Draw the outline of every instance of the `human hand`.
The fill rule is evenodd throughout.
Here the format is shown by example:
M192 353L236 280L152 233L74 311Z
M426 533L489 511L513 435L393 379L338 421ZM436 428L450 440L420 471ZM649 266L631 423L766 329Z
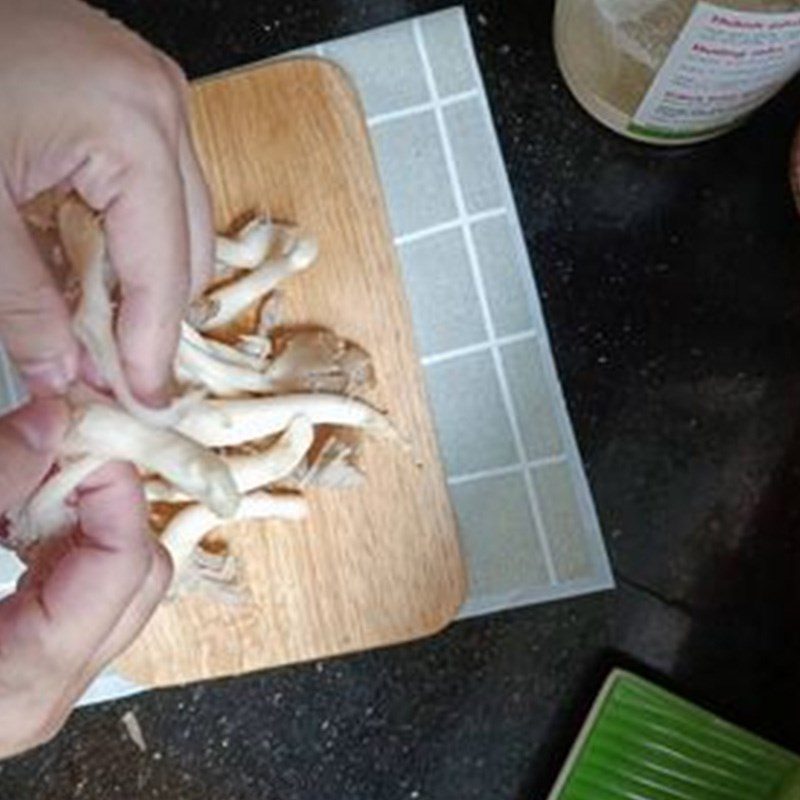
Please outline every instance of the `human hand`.
M43 190L58 186L76 190L88 205L103 214L111 261L120 281L122 298L117 328L121 356L131 386L142 401L157 405L164 402L182 317L191 291L205 286L212 272L213 228L207 191L193 150L186 110L186 82L178 66L123 26L77 0L0 0L0 246L0 338L35 392L62 391L78 371L78 347L70 331L67 311L16 210Z
M46 543L32 557L15 593L0 603L0 758L11 756L48 740L60 729L74 704L97 673L135 638L165 593L172 571L168 555L148 533L145 501L133 467L115 463L97 472L79 488L77 499L78 524L68 537ZM51 466L54 454L67 425L67 408L61 400L40 398L0 421L0 514L22 501L40 482Z

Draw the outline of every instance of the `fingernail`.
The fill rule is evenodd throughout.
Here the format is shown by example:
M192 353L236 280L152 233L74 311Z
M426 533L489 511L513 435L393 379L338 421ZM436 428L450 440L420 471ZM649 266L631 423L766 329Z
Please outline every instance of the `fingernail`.
M58 394L64 394L75 377L75 368L67 356L54 359L24 363L20 366L20 370L31 392L36 395L43 396Z
M137 399L145 405L151 408L156 409L167 406L173 394L173 387L170 381L158 382L154 382L149 375L145 377L140 372L139 374L133 373L138 380L131 380L131 387Z
M68 412L64 402L56 399L34 399L28 405L6 417L7 424L17 432L31 449L41 452L48 452L54 450L63 436L68 422Z
M137 392L137 396L144 404L153 409L159 409L164 408L169 405L170 399L170 393L167 386L162 386L147 392Z

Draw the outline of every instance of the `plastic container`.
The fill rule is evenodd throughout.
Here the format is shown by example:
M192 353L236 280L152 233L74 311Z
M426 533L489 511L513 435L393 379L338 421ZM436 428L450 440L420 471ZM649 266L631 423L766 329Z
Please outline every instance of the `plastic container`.
M800 757L726 721L635 675L615 669L606 681L586 721L548 800L703 800L798 800L800 796Z
M713 3L691 0L557 0L553 35L559 66L573 95L590 114L612 129L631 138L665 146L710 139L741 123L751 112L771 97L800 69L800 0L719 0Z

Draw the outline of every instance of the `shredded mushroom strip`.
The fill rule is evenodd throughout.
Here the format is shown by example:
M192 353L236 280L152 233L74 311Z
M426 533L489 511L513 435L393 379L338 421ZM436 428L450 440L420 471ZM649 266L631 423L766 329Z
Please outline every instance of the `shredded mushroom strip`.
M26 502L9 512L11 546L24 550L50 537L66 534L76 522L70 496L86 477L110 460L134 461L142 475L153 529L172 556L176 574L171 595L201 590L212 596L238 596L240 575L222 534L214 533L214 548L202 541L227 520L302 520L308 515L307 501L290 486L348 487L360 483L358 431L398 438L387 418L362 397L375 383L370 358L362 349L327 330L305 327L294 330L282 323L277 285L311 266L317 256L317 242L294 227L256 216L231 237L216 237L216 276L204 295L193 305L183 324L174 369L178 391L167 409L146 408L133 396L124 374L115 337L117 284L107 254L101 219L74 194L51 193L36 197L22 212L38 241L50 237L52 268L70 270L61 283L73 308L73 330L111 391L104 394L82 382L71 388L67 396L74 416L55 469Z
M172 519L162 535L162 541L172 556L176 572L180 574L195 549L206 535L219 526L224 520L202 505L192 504L181 509ZM240 506L240 512L234 517L235 521L258 519L268 519L303 520L307 515L307 504L304 498L297 496L272 495L266 492L255 492L244 497Z
M208 447L221 447L234 446L275 434L285 428L294 416L304 414L316 425L322 424L360 428L385 437L394 436L394 430L386 417L363 401L338 395L318 394L294 394L283 396L229 400L211 400L193 406L178 424L177 430Z
M212 312L198 325L202 331L212 330L232 322L243 312L265 295L272 291L284 279L309 267L317 257L317 244L312 238L300 238L289 252L250 270L237 280L213 290L205 297Z
M173 430L150 428L144 423L114 407L98 403L87 405L81 408L66 441L67 452L89 452L110 459L129 459L148 470L158 473L222 517L232 517L236 512L240 497L229 469L220 456L191 439Z
M223 460L229 468L238 491L244 493L267 487L287 477L299 466L311 447L314 439L314 428L308 417L300 416L294 419L273 445L261 452L223 456ZM186 493L162 478L150 478L144 482L147 500L154 502L175 503L189 502L192 498Z

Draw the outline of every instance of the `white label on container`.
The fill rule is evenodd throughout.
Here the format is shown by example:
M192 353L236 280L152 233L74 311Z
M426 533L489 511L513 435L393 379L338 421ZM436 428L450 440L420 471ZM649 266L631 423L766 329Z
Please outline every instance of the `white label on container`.
M732 125L775 93L800 67L800 12L782 13L759 13L732 11L701 1L694 9L647 92L632 121L631 130L642 135L659 138L677 138L697 136Z

